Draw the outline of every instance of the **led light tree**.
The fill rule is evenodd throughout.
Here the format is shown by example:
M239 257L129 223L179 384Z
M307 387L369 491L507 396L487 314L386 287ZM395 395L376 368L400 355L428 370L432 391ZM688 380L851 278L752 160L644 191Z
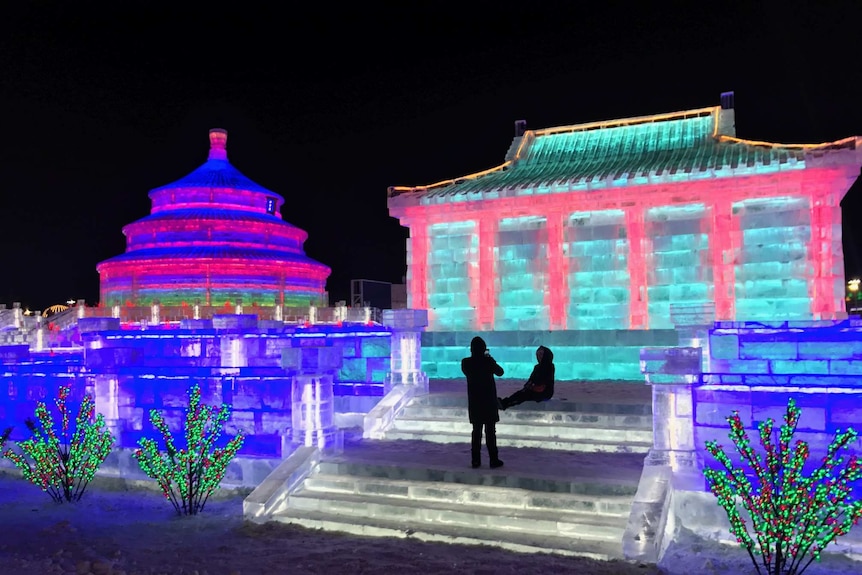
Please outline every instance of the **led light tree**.
M157 482L163 493L180 515L195 515L203 510L208 499L214 490L218 488L224 476L226 468L244 442L244 435L240 431L223 447L215 447L230 415L230 407L224 403L220 408L201 404L201 394L199 386L195 385L189 391L189 405L184 426L186 446L178 449L161 411L155 410L150 411L150 422L161 433L166 451L161 452L156 441L148 438L141 439L134 456L143 472Z
M70 393L70 386L61 386L55 402L60 418L58 431L54 419L44 402L38 402L35 412L35 420L29 418L25 423L32 434L32 438L16 443L20 451L6 449L3 455L10 460L22 471L23 477L38 486L58 502L78 502L83 496L89 483L98 469L110 453L114 443L114 437L106 428L103 416L95 413L94 399L88 395L83 398L75 422L74 431L70 430L69 412L66 403Z
M737 410L727 418L730 425L729 435L744 463L754 474L755 486L741 467L735 467L721 445L714 441L706 442L707 450L721 466L717 469L707 468L704 473L711 490L728 515L731 533L746 550L759 575L801 575L815 559L819 561L823 549L837 537L848 533L862 516L862 502L853 499L853 490L861 486L856 483L862 476L862 466L855 454L846 459L840 452L856 439L857 433L851 428L843 432L837 431L820 465L807 476L802 473L810 453L807 442L798 440L791 446L801 411L791 397L784 418L784 425L776 432L771 417L759 425L759 437L765 460L753 449ZM751 523L749 528L740 508L744 509Z

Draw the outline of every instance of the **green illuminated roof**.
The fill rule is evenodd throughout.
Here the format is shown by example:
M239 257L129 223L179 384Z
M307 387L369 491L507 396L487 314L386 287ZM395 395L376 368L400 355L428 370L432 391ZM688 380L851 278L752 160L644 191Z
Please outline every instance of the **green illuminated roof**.
M785 145L743 140L735 137L733 110L712 107L692 111L529 131L514 140L504 163L487 171L426 186L389 188L390 204L433 203L473 199L470 195L498 192L509 195L592 189L652 183L685 181L709 178L759 174L802 169L813 159L830 150L846 148L855 149L856 138L820 145Z

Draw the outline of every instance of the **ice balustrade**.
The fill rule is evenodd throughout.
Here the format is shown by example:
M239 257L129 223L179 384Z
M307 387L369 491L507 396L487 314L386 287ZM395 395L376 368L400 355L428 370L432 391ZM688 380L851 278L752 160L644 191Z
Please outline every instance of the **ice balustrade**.
M414 397L428 393L429 389L428 375L422 371L421 346L421 333L428 324L427 310L398 309L400 310L384 310L382 322L393 330L390 342L390 370L387 374L384 384L385 396L363 417L363 434L365 438L380 439L384 437L385 432L393 423L398 414L405 408Z
M326 346L326 339L309 340L314 346L309 346L304 341L300 347L285 348L282 353L282 366L291 374L291 425L290 436L293 444L308 447L315 447L324 451L343 451L343 432L336 427L334 416L335 412L333 382L336 373L340 367L343 359L342 350L336 347ZM282 448L282 455L287 453L293 449Z
M427 393L428 377L421 369L421 333L428 321L425 310L389 310L385 325L363 322L289 325L260 319L252 314L217 314L208 319L182 319L178 326L122 325L120 318L101 315L77 318L77 347L39 350L28 344L0 347L4 389L9 392L0 399L0 423L23 429L20 423L32 415L36 400L52 397L62 381L96 392L96 409L104 414L121 448L129 448L150 429L146 414L152 409L164 409L171 430L181 423L188 387L199 383L207 401L229 403L233 409L228 432L243 429L249 436L241 454L276 458L299 444L337 446L336 413L352 414L343 421L352 422L374 406L375 400L394 387L409 387L412 393ZM345 306L335 315L349 319Z
M780 426L790 397L794 398L802 413L794 438L806 441L814 457L809 467L825 452L836 430L862 427L862 319L843 320L748 322L717 322L708 327L708 359L701 360L705 347L646 348L641 351L641 370L653 390L654 444L647 459L630 522L630 535L647 537L630 546L626 556L655 560L663 548L662 537L673 535L671 530L683 527L707 538L729 533L726 518L719 510L712 495L707 492L702 468L713 463L704 446L711 439L727 445L728 425L726 419L733 411L738 411L749 435L756 438L758 424L770 417ZM686 315L692 335L703 328L694 324L708 320L708 314L691 310ZM847 544L858 553L862 550L862 539L858 535ZM862 456L862 440L852 443L850 452ZM736 465L741 464L740 456L731 448L725 450ZM700 334L687 341L697 342Z
M157 302L147 306L87 306L81 301L73 307L48 317L46 321L51 324L51 329L62 331L74 326L80 318L111 317L120 319L122 324L134 324L152 326L160 324L176 324L184 320L211 319L216 315L249 313L256 316L263 321L270 321L293 325L304 325L351 323L379 323L381 310L370 307L350 307L346 306L324 307L310 306L294 307L277 305L273 306L258 305L255 301L249 305L239 301L219 306L211 306L194 303L190 305L163 305Z

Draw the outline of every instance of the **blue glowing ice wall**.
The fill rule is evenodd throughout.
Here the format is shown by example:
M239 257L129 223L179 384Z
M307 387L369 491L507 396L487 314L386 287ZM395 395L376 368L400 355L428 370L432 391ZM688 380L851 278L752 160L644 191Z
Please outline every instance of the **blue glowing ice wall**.
M781 421L789 397L794 397L802 411L798 437L810 441L812 453L822 453L835 430L852 426L862 433L862 321L857 318L843 321L738 323L720 322L710 333L710 351L709 373L704 374L702 384L694 387L695 442L700 448L707 440L726 437L725 417L734 409L738 410L744 422L756 429L756 425L768 417ZM862 456L862 445L858 442L853 448Z
M640 379L637 351L609 349L628 346L627 337L614 333L631 329L650 333L635 338L645 345L660 345L668 338L659 332L675 328L669 309L674 305L713 305L719 321L839 319L844 312L840 201L857 178L862 160L862 143L857 137L818 145L787 145L737 139L731 97L722 97L723 106L651 116L518 132L501 166L426 186L389 188L389 213L411 230L407 248L408 306L429 310L430 324L425 339L425 371L437 377L461 377L458 362L465 348L451 341L495 333L526 332L525 345L549 344L550 333L588 330L595 332L584 345L572 334L559 340L563 353L555 353L558 369L579 379ZM508 357L499 357L516 377L529 372L533 350L507 349ZM500 346L516 347L511 337L500 334Z
M738 411L751 436L755 438L758 424L769 418L781 423L790 396L803 411L795 438L808 441L812 454L823 454L836 430L852 427L862 431L862 322L859 318L841 321L737 323L719 321L709 333L709 356L705 372L700 361L700 348L644 349L641 355L643 370L654 391L654 427L656 448L676 453L669 459L711 461L704 448L706 441L715 440L727 446L728 425L726 419L733 411ZM854 453L862 455L862 440L852 446Z
M328 375L332 380L334 418L367 411L383 393L384 382L390 370L390 345L393 329L377 324L355 324L296 326L270 321L258 321L256 316L234 314L206 320L184 320L180 328L167 328L164 324L143 329L120 326L119 320L111 318L84 318L77 325L84 346L66 354L55 351L31 352L28 345L0 347L3 393L0 403L0 428L15 426L14 439L20 438L38 400L55 397L60 384L71 382L75 394L90 393L96 397L96 410L104 415L121 448L132 448L143 435L153 435L148 416L150 409L164 410L170 428L179 430L190 386L199 384L204 402L215 404L228 403L233 409L228 431L241 428L247 435L242 455L280 457L292 427L291 385L294 375L308 373L304 364L286 365L284 356L297 348L333 349L340 357L339 366Z

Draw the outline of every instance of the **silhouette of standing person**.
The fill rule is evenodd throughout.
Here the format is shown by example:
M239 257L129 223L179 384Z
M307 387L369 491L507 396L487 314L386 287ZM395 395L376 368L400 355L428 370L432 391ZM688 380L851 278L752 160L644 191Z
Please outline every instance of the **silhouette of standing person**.
M470 357L462 359L461 369L467 380L469 422L473 425L471 449L472 467L477 469L481 464L481 447L483 427L491 468L501 467L503 463L498 456L495 425L499 420L496 386L494 376L502 376L504 371L491 356L483 339L477 336L472 339L470 347L471 351Z
M526 401L540 402L551 398L554 393L555 367L553 363L553 352L545 346L539 346L536 351L537 363L524 387L510 396L499 400L498 408L505 410Z

